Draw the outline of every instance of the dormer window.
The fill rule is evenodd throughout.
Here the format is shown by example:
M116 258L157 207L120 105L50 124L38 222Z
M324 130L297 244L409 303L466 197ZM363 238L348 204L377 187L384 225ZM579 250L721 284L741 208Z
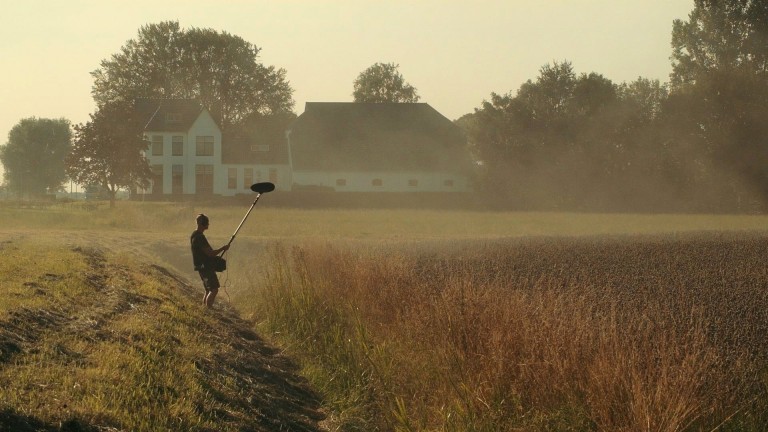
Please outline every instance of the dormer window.
M252 152L268 152L270 148L268 144L255 144L250 146Z
M166 122L171 123L177 123L181 121L181 113L175 112L168 112L170 113L166 113Z

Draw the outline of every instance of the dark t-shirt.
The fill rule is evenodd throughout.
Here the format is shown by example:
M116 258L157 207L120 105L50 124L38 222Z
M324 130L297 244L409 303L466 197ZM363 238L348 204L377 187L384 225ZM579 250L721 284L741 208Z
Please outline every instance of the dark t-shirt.
M204 251L206 247L210 248L210 245L203 233L196 230L190 236L191 249L193 260L194 268L197 272L203 270L204 265L209 261L209 257Z

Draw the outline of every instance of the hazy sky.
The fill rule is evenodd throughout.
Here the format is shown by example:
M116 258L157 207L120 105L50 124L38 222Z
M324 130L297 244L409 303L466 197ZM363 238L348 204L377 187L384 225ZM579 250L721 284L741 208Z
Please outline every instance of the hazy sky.
M137 34L142 25L176 19L183 28L200 27L233 33L261 48L261 63L285 69L294 92L295 112L300 115L307 101L352 101L353 82L360 72L377 62L393 62L424 101L452 120L476 109L492 93L515 92L524 81L536 78L540 67L554 61L571 60L576 74L596 72L618 83L642 77L669 81L672 20L686 19L693 7L693 0L386 0L203 0L0 0L4 25L0 27L0 57L2 61L0 95L0 144L7 142L7 134L18 121L25 117L66 118L73 123L83 123L95 108L91 96L91 72Z

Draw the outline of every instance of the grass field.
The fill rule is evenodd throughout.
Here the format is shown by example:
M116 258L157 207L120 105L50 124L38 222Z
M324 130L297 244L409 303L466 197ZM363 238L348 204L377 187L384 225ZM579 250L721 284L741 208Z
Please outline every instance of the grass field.
M301 364L301 372L322 396L328 430L436 430L763 431L768 427L768 272L764 263L768 217L757 215L649 215L381 210L316 210L280 209L256 207L228 253L229 266L220 305L237 309L264 336ZM198 286L190 264L187 239L198 211L211 215L210 241L215 247L227 241L248 207L207 208L198 204L120 203L116 209L62 205L43 210L0 207L3 238L22 251L33 238L44 238L53 255L35 262L37 274L23 274L25 266L3 254L4 274L16 275L19 287L32 280L52 295L31 295L3 297L0 308L7 316L85 302L88 286L76 291L45 275L63 275L84 264L65 250L98 248L125 258L139 275L142 264L159 264ZM64 376L88 363L91 379L114 374L114 365L135 360L84 355L86 342L56 342L81 357L61 354L53 343L28 361L24 376ZM61 398L58 387L28 379L22 388L34 389L34 396L16 397L19 387L7 387L0 411L47 419L62 417L31 407L34 397ZM154 323L155 341L194 331L180 326L173 309ZM93 383L94 394L102 395L78 405L78 418L101 418L107 400L115 399ZM215 430L216 416L179 406L189 430ZM171 296L139 289L164 273L150 272L124 291L158 299L146 303L161 309ZM152 385L135 397L167 408L171 399ZM20 342L13 360L0 363L8 385L19 372L11 367L28 353ZM193 339L183 339L192 357L211 358ZM117 332L137 332L149 323L124 321ZM224 376L220 385L236 393L238 380ZM174 388L173 377L158 376L161 388ZM229 357L232 373L248 365ZM35 371L36 364L57 373ZM141 424L125 430L151 430ZM182 376L179 382L194 383L194 379Z
M496 212L417 210L309 210L272 208L258 204L237 236L253 236L260 239L314 239L325 240L348 239L398 240L447 239L470 239L527 236L567 236L613 234L633 234L702 231L763 230L768 228L768 216L760 215L602 214L541 212ZM44 209L32 209L0 206L0 214L4 219L3 229L57 229L71 231L113 231L144 232L174 237L194 229L195 213L203 212L211 216L212 224L209 234L226 241L244 216L249 206L208 207L191 203L143 203L119 202L116 209L110 209L104 204L89 204L73 203L51 206Z

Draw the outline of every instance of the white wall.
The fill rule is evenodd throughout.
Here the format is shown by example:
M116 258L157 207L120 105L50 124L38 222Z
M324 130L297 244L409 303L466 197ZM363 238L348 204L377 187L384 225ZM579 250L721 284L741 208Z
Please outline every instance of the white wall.
M185 164L184 179L184 194L195 194L195 169L196 165L206 164L213 165L213 194L222 194L226 189L226 173L221 166L222 142L221 132L213 119L207 110L203 110L198 118L193 124L188 133L188 138L185 144L185 156L188 160ZM214 151L213 156L196 156L196 136L214 136Z
M331 173L316 171L293 171L293 182L296 187L305 186L329 187L339 192L467 192L471 191L468 179L464 176L451 173L413 172L398 173L384 172L345 172ZM381 179L381 186L373 186L374 179ZM345 179L346 185L337 184L337 179ZM416 182L415 186L410 184L411 180ZM452 182L452 186L447 185L446 181Z
M221 165L221 132L213 119L207 110L203 111L187 132L146 132L145 135L151 144L153 136L163 136L163 156L153 156L151 147L145 154L150 165L163 165L163 184L162 189L164 194L172 194L172 165L183 165L183 194L196 194L195 185L196 165L204 164L213 165L214 173L214 181L213 190L214 194L223 194L227 189L227 181L226 172ZM213 136L214 142L214 152L212 156L196 156L196 136ZM184 141L183 156L172 156L172 136L183 136Z
M221 194L225 196L233 196L237 194L251 194L250 186L254 183L265 182L271 182L275 184L277 191L290 191L290 169L288 165L257 165L231 164L222 166L222 170L224 178L224 185L225 189ZM229 175L228 175L230 167L236 169L236 188L232 189L228 188ZM253 171L253 176L250 184L245 185L245 169L250 167Z

